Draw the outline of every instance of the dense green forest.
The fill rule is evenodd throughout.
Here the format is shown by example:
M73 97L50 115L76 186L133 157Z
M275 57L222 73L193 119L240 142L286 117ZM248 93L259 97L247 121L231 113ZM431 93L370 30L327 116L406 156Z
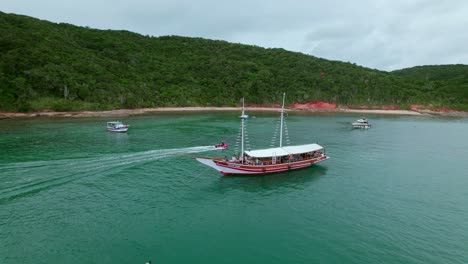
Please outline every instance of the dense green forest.
M65 24L58 24L19 15L0 13L0 110L8 111L59 110L107 109L170 106L232 106L238 104L240 98L245 96L250 104L266 105L279 103L283 91L287 92L287 103L320 100L332 102L342 105L397 105L404 108L413 103L430 104L468 110L468 65L428 66L418 67L391 72L379 71L344 62L332 61L282 49L267 49L259 47L204 39L174 36L156 37L144 36L127 31L99 30Z
M440 94L445 94L445 98L448 99L445 103L449 106L451 105L455 108L462 110L468 111L468 65L430 65L426 66L420 66L394 71L391 73L398 76L417 79L425 85L425 86L437 91Z

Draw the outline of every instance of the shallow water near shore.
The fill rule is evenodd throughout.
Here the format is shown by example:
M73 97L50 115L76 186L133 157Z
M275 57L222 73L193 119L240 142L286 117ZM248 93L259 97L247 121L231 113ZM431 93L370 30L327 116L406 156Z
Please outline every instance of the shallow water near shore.
M349 124L360 116L350 114L320 114L292 113L286 118L292 145L316 142L324 146L331 159L307 169L261 177L224 177L216 171L180 154L225 156L232 154L233 149L212 151L212 146L222 140L234 145L239 129L238 112L207 112L203 113L163 113L125 118L131 129L125 134L106 133L104 118L48 118L0 120L0 259L0 263L144 263L148 260L157 263L468 263L468 119L394 116L368 116L373 126L370 130L352 130ZM268 147L278 118L275 113L258 112L247 124L252 149Z

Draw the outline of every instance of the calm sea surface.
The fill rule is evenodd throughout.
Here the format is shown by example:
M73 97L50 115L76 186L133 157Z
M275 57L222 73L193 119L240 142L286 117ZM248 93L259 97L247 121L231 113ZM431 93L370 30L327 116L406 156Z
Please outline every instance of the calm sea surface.
M188 153L199 155L231 155L233 151L205 151L222 140L234 144L239 128L238 112L221 113L165 114L124 118L131 126L128 134L111 134L104 130L106 118L73 118L0 120L0 263L145 263L148 259L155 263L426 263L468 263L468 119L425 117L398 117L368 116L374 127L368 131L350 129L350 123L359 117L352 115L318 115L290 114L287 120L291 144L318 143L326 147L330 160L303 170L261 177L224 177L216 171L189 158L173 155ZM276 113L249 113L258 117L247 122L252 149L268 147L277 121Z

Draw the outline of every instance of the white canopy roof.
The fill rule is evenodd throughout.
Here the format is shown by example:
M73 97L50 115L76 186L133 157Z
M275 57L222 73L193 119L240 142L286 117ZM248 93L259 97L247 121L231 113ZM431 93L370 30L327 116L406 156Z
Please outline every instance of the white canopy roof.
M265 149L250 151L245 151L245 155L246 154L251 157L262 158L276 156L284 156L294 154L300 154L304 153L311 152L323 149L323 147L317 144L306 144L308 145L289 146Z

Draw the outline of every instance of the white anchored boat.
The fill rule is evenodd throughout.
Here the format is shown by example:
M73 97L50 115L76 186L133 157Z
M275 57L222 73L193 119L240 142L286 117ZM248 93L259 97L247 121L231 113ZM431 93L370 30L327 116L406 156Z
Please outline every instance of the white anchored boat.
M371 126L368 121L368 119L363 117L364 118L361 118L352 123L352 127L355 128L366 129L371 128Z
M286 97L284 93L280 119L280 133L279 146L271 148L255 150L244 150L245 130L244 132L246 117L244 110L244 100L242 100L241 130L241 154L239 158L234 155L231 161L225 158L211 157L202 157L198 156L194 158L200 162L218 171L224 175L261 175L299 169L307 167L330 158L325 153L325 149L316 143L292 146L283 146L284 101Z
M107 131L112 132L127 132L129 127L129 125L126 125L119 121L110 121L112 122L107 122Z

